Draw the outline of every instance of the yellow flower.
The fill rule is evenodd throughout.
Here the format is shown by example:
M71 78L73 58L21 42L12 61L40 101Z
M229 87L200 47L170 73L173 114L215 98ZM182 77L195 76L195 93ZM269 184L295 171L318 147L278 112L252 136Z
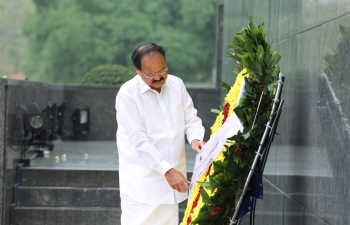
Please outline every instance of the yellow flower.
M232 115L234 109L238 104L239 97L242 84L245 76L249 76L245 67L239 74L238 73L235 83L227 94L225 98L225 104L227 103L230 105L228 117ZM192 207L200 191L200 185L196 182L191 196L188 202L187 207L185 211L183 220L179 225L187 225L188 218L191 217L192 221L197 218L200 210L204 204L201 197L198 201L196 207ZM215 122L211 128L211 137L219 130L222 125L224 116L222 111L216 118ZM213 167L209 167L199 178L198 181L206 181L211 173L212 175L214 171ZM224 161L223 151L227 149L223 148L222 152L213 160L216 161ZM213 195L210 190L205 190L209 196ZM233 143L228 143L229 146Z

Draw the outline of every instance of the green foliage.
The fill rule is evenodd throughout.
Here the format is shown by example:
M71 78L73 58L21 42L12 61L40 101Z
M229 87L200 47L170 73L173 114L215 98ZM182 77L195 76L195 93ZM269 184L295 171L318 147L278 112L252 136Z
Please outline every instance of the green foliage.
M231 87L232 86L229 86L226 82L222 82L221 86L227 89L227 91L230 91Z
M199 184L207 189L215 191L213 195L209 197L202 189L200 193L204 203L197 218L191 224L209 225L213 224L218 225L228 225L236 206L243 191L244 185L254 159L255 153L258 149L265 129L265 126L270 118L273 100L277 84L279 70L276 64L282 58L277 52L271 53L270 45L265 40L265 33L263 33L264 24L255 27L250 16L249 24L234 36L229 46L229 51L228 55L237 61L236 66L236 70L240 72L244 68L248 68L249 78L245 78L245 94L241 99L239 104L234 110L236 114L243 124L243 132L239 132L227 141L232 141L232 145L225 146L224 157L224 161L214 161L212 164L214 171L209 177L209 182Z
M198 5L198 1L190 0L168 0L140 1L121 0L117 1L111 0L57 0L51 1L35 0L36 12L29 17L24 27L24 32L30 40L31 55L26 65L26 72L34 78L53 82L72 83L79 83L84 74L98 65L115 63L130 67L131 63L130 57L132 52L138 45L149 42L154 42L165 47L167 51L167 61L170 73L178 76L187 81L210 80L210 73L215 61L215 30L216 4L223 0L207 0Z
M278 67L276 66L281 57L277 52L271 53L272 51L269 44L265 40L266 33L263 33L264 25L263 23L257 27L253 26L252 17L250 17L248 25L235 35L231 42L228 46L229 49L228 56L232 58L237 61L235 71L237 74L246 67L251 78L259 83L268 84L273 83L278 75L279 71Z
M122 84L135 76L135 73L131 70L124 66L120 65L114 65L108 64L106 65L102 65L94 68L90 71L83 77L82 84L91 85L115 85Z
M0 79L6 74L8 78L12 74L21 71L21 66L24 61L28 56L28 45L25 37L22 33L22 25L31 11L34 11L34 7L32 2L27 0L18 0L14 1L0 1L0 47L1 51L0 56Z

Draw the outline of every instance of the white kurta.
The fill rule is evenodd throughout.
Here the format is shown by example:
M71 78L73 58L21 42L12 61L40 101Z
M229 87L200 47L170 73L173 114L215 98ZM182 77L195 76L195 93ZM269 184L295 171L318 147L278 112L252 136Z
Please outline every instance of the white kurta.
M117 141L119 157L119 169L120 191L121 195L125 195L140 203L153 204L172 204L184 201L188 197L188 193L180 193L172 189L163 175L171 168L178 170L186 176L185 139L185 133L189 142L195 139L203 140L204 132L201 119L197 117L197 110L193 107L193 103L181 79L171 75L168 75L166 82L162 87L161 93L151 89L137 74L135 77L121 86L116 98L116 115L118 124L117 137Z

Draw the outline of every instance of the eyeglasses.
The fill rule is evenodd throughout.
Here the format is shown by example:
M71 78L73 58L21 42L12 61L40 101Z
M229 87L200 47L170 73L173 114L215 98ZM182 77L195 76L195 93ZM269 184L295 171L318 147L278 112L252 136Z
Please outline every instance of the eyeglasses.
M157 72L156 73L152 73L146 74L141 70L139 71L147 78L152 78L156 76L156 74L163 75L167 74L168 68L166 67Z

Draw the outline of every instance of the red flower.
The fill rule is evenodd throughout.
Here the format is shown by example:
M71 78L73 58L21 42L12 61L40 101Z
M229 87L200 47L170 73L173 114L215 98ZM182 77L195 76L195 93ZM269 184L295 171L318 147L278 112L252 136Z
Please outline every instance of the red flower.
M192 221L192 219L190 215L187 220L187 225L190 225Z
M222 208L220 207L218 207L210 211L210 214L214 215L218 213Z
M200 196L200 190L202 189L202 185L199 190L199 192L196 197L195 201L194 201L192 206L192 210L197 206Z
M260 89L260 91L263 91L264 90L264 86L261 86Z
M200 198L200 192L203 187L204 186L200 186L199 189L199 191L194 201L193 202L192 208L191 210L191 214L193 211L193 209L195 209L197 205ZM211 163L208 168L206 174L206 176L209 175L212 164L213 163ZM192 218L190 216L187 220L187 225L188 225L192 222ZM206 178L203 180L206 181Z
M226 120L227 119L230 107L230 104L228 103L226 103L224 107L223 112L222 112L224 116L222 123L223 124Z
M237 146L234 151L237 152L241 152L243 150L238 146Z

